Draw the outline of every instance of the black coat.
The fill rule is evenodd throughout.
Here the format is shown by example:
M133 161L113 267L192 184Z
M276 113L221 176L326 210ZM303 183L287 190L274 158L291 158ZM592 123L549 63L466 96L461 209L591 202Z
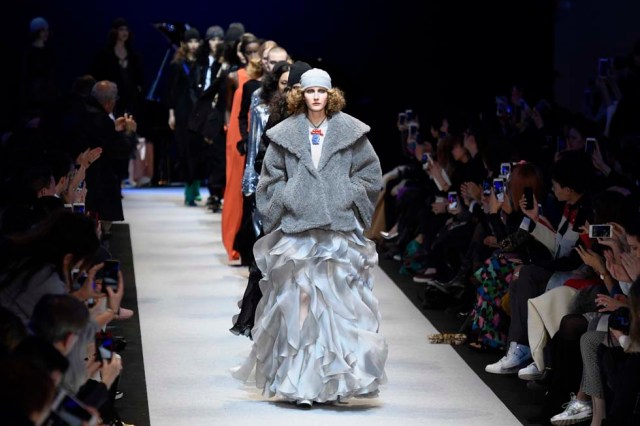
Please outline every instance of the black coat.
M111 221L124 221L121 197L121 177L119 172L128 162L130 154L137 144L136 134L116 131L114 122L100 104L92 98L87 103L77 129L77 142L80 150L99 147L103 150L101 156L87 169L86 180L87 194L85 202L87 211L97 212L100 220Z

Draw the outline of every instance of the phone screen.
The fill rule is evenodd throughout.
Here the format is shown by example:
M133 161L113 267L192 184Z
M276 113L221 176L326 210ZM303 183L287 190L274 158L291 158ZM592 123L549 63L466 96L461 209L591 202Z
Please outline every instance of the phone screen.
M599 59L598 68L598 75L601 77L607 77L609 73L610 65L610 59L608 58L601 58Z
M418 132L418 126L414 123L413 123L409 125L409 137L416 137Z
M406 124L406 113L402 112L398 113L398 122L401 126L402 125Z
M595 138L587 138L585 142L585 152L590 155L594 153L596 140Z
M458 196L456 192L449 192L448 195L448 206L449 210L454 210L458 208Z
M64 391L60 391L52 407L52 412L50 417L51 423L46 424L61 424L75 426L90 425L94 425L96 421L95 416L78 400L73 396Z
M74 203L73 202L72 207L73 212L78 213L84 214L85 212L85 204L83 203Z
M511 171L511 164L509 163L501 163L500 170L500 175L505 177L510 175Z
M482 184L483 186L483 195L487 196L491 195L491 181L487 179L485 179Z
M412 109L409 109L405 110L406 121L408 122L412 121L414 117L413 111Z
M562 152L566 150L566 140L558 136L556 139L557 147L557 152Z
M494 191L496 198L500 201L504 201L504 180L502 179L494 179L493 182Z

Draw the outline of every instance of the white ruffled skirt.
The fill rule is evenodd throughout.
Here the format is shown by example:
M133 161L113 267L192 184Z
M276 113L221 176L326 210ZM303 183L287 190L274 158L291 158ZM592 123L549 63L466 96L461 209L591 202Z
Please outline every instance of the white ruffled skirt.
M254 376L256 385L268 397L276 396L289 400L307 399L318 402L334 401L341 398L377 396L379 385L386 382L385 366L388 349L384 337L378 332L381 318L377 300L372 291L373 284L371 274L378 260L375 244L364 236L361 228L349 233L320 230L311 230L295 234L286 234L278 229L258 240L254 247L256 262L263 275L260 285L263 296L258 305L252 334L254 341L251 353L243 365L235 369L233 376L246 382Z

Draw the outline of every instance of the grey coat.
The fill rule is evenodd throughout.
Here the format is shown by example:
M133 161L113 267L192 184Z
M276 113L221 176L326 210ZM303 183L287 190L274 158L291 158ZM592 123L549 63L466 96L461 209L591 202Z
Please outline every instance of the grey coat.
M280 226L285 233L296 233L311 229L323 229L337 231L353 231L356 227L356 215L366 230L370 225L376 199L382 188L382 175L379 159L366 136L370 127L346 113L338 112L329 119L318 168L313 165L309 140L309 123L304 114L299 114L286 119L267 131L267 135L271 141L265 155L256 194L257 208L262 217L264 232L268 233Z

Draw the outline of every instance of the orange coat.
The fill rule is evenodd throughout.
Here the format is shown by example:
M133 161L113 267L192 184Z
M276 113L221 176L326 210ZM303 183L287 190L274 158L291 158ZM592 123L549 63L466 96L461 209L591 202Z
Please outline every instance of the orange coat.
M241 106L243 84L248 80L246 69L242 68L237 71L238 85L234 93L226 137L226 182L221 222L223 244L227 252L229 260L238 260L240 256L238 252L233 249L234 240L240 227L243 211L242 179L245 165L245 157L238 152L236 144L242 139L238 118Z

